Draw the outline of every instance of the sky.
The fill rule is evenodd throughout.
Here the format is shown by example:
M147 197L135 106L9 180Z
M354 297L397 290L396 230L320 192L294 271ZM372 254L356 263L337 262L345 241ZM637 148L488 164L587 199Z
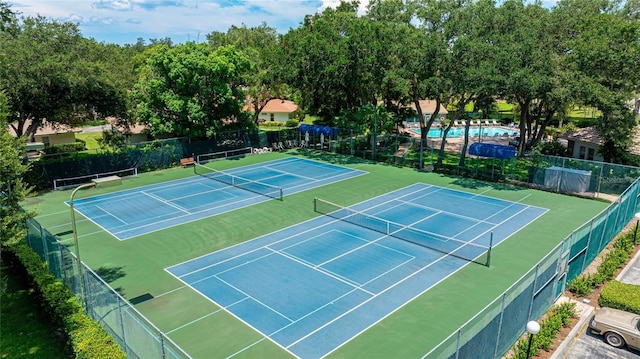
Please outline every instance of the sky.
M255 27L264 23L284 34L290 29L299 27L306 15L311 15L338 4L340 0L74 0L8 0L12 10L24 16L43 16L50 19L77 23L84 37L92 38L99 42L122 44L134 44L139 37L147 41L152 38L159 39L169 37L175 43L206 41L206 35L214 31L226 32L232 25L239 26ZM360 0L361 8L368 4L368 0ZM556 1L542 1L547 6Z

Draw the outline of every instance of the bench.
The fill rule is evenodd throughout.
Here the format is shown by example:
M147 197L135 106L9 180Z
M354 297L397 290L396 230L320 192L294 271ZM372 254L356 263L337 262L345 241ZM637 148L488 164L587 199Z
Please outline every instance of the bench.
M96 187L100 188L121 185L122 181L121 177L113 175L114 176L110 176L93 179L92 180Z
M181 167L185 167L196 164L195 163L195 161L193 157L190 157L186 158L182 158L180 161Z

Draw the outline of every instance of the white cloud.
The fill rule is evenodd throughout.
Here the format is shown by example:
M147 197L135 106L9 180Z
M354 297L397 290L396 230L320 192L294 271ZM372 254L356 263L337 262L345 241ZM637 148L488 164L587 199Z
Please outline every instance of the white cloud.
M132 5L131 1L125 0L101 0L99 2L95 2L90 6L96 9L104 9L120 11L129 11L132 9Z

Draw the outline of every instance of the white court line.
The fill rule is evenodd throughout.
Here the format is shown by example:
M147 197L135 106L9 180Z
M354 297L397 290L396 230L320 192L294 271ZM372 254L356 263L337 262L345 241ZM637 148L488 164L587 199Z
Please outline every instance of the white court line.
M240 354L245 351L258 344L266 339L266 338L263 337L250 345L236 352L225 358L226 359L228 359Z
M183 286L178 287L169 291L162 293L154 297L153 299L156 299L164 296L167 295L171 294L182 289L188 288L188 287L183 285Z
M185 209L166 200L160 197L145 191L141 191L139 192L150 197L164 204L179 210L187 214L191 213Z
M257 303L270 310L290 322L294 322L294 320L276 310L265 303L250 295L239 288L224 280L216 275L216 278L230 287L245 295L246 299L251 299L255 301ZM223 308L227 308L233 306L233 305L239 303L237 302Z
M309 264L287 253L283 253L272 249L273 253L278 254L288 259L298 263L315 271L326 275L355 289L359 289L368 294L373 295L373 293L361 288L358 284L344 279L329 272L328 271L320 270L315 266Z
M284 242L301 235L333 224L339 221L339 220L329 217L327 217L332 219L330 222L299 232L293 234L277 241L272 242L263 246L255 248L249 251L246 251L241 254L233 256L206 266L201 267L191 272L186 273L180 276L174 275L172 272L171 274L178 278L191 274L228 261L233 260L248 253L252 253L259 250L278 243ZM222 248L216 251L183 261L172 266L165 268L166 271L170 268L178 267L186 263L197 261L204 257L236 247L241 246L246 244L246 242L241 242L226 248ZM307 222L317 221L317 218L311 218L311 219L298 223L293 224L280 230L281 231L296 228ZM389 195L386 193L367 200L374 200ZM414 184L398 189L399 191L416 185ZM423 184L427 189L434 186ZM424 188L407 194L410 195L416 192L423 190ZM262 238L271 234L267 234L254 239ZM383 204L391 202L391 200L383 202Z
M423 267L415 271L411 274L391 285L385 289L366 300L360 303L354 307L322 325L306 335L300 338L286 347L289 348L304 340L319 331L356 310L376 298L409 279L414 276L430 267L448 257L444 253L441 257L429 263ZM462 265L458 270L463 267L470 263L465 263L467 264ZM416 297L424 293L424 291L416 296ZM414 296L409 302L416 298ZM451 275L452 273L448 274ZM437 283L433 284L436 285ZM328 355L329 353L325 354Z
M199 197L205 194L220 192L228 194L231 197L237 197L227 190L229 188L221 186L217 188L214 188L208 185L211 182L220 183L222 186L225 183L209 179L205 179L204 181L200 181L194 184L196 186L203 187L207 189L196 193L174 198L172 201L175 201L184 199L188 199L192 197ZM204 207L204 204L199 206L196 206L193 208Z
M117 216L111 213L98 205L94 205L94 206L107 214L107 216L109 216L125 224L126 225L128 225L128 223ZM99 218L103 216L97 216L99 217L95 217L95 218Z
M323 305L301 317L297 320L288 325L281 328L272 333L268 334L269 337L274 335L304 319L321 310L326 307L334 304L334 302L339 300L359 290L367 293L371 295L371 299L377 295L363 289L362 287L367 285L372 282L382 277L413 260L415 257L403 262L379 275L345 293L335 298L331 301Z
M62 214L64 213L69 214L69 210L64 210L66 211L61 211L57 212L49 213L36 216L35 219L42 218L50 216ZM68 204L67 205L68 207Z
M184 328L190 325L207 318L208 317L222 311L222 309L218 309L206 315L200 317L196 319L182 325L166 332L164 333L167 335Z

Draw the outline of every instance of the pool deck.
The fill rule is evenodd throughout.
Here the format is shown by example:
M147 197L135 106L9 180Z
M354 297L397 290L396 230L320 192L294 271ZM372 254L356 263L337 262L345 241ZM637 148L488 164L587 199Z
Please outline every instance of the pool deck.
M488 143L504 145L508 145L510 140L514 139L514 136L485 136L480 138L480 142L484 143ZM458 150L460 145L464 142L464 137L447 137L446 141L445 150ZM418 129L420 127L406 127L407 132L414 138L419 139L420 135L411 130ZM513 127L503 126L490 126L493 127L500 128L506 131L512 132L518 129ZM476 142L477 137L475 136L471 137L470 135L469 142L470 143ZM428 137L431 141L436 141L440 139L439 137ZM433 126L430 128L441 128L438 126ZM462 125L457 127L451 127L454 128L462 128Z

